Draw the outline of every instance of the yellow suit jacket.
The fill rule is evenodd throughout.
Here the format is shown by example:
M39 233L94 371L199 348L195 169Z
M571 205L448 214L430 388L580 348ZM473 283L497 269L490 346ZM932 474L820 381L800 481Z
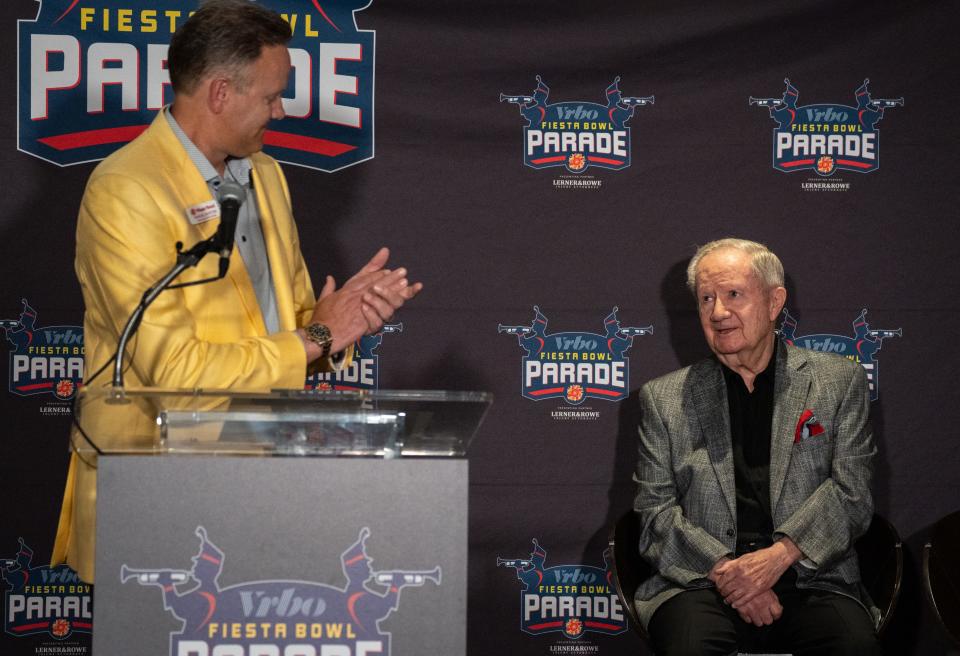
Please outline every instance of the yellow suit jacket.
M227 276L216 282L162 292L148 310L126 352L125 387L218 388L248 391L303 387L307 363L303 344L293 330L308 323L315 303L313 288L301 254L287 184L276 161L260 152L252 156L252 178L276 295L281 332L268 336L254 289L239 253L234 250ZM99 164L88 181L78 216L76 266L84 300L85 375L90 376L112 357L125 322L144 292L175 264L177 241L188 247L213 235L219 220L192 225L187 218L187 208L212 200L208 187L161 113L143 134ZM71 461L52 562L68 562L86 582L93 582L96 472L90 457L79 459L74 451ZM131 406L125 409L114 407L108 412L91 411L80 414L83 427L95 442L116 431L117 422L123 422L125 437L104 446L116 447L151 446L135 436L151 434L154 417ZM210 255L174 282L198 280L216 275L218 257ZM108 385L113 366L92 384ZM73 434L75 447L83 439Z

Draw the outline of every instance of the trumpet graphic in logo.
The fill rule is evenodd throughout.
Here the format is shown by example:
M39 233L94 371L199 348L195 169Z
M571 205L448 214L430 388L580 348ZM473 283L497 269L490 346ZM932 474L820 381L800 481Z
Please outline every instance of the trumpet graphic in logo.
M160 589L164 608L183 623L181 630L170 635L170 654L249 653L254 645L262 653L373 654L390 656L391 633L380 630L380 623L398 609L401 592L404 588L441 584L441 567L426 571L391 570L374 572L365 546L371 532L366 528L361 529L357 540L339 556L347 584L341 588L326 584L297 580L262 580L221 587L218 581L226 556L208 537L204 527L197 527L195 532L201 543L190 569L137 569L122 565L120 575L122 581Z
M4 628L7 634L17 637L47 635L60 641L80 633L88 634L92 632L93 605L90 586L82 582L76 572L66 565L49 566L33 564L34 552L21 538L19 542L19 550L14 558L0 560L0 576L6 585L4 600Z
M879 393L879 364L875 358L882 345L884 339L902 337L902 328L892 329L871 329L866 318L867 311L865 307L852 323L854 332L854 337L832 334L816 334L796 336L797 322L785 308L779 333L782 340L795 346L819 351L836 353L861 364L866 372L872 401L877 400Z
M0 325L8 343L12 346L9 359L9 392L19 396L29 396L50 393L57 400L63 401L73 399L83 378L83 355L84 351L83 330L81 326L36 326L38 313L25 299L21 299L22 310L18 319L0 320Z
M631 131L625 124L633 115L636 108L654 104L655 96L635 97L624 97L619 88L619 76L605 89L606 104L577 101L547 104L550 90L541 77L536 75L537 86L531 94L500 94L500 101L518 105L521 115L528 123L524 130L524 164L535 169L563 166L571 173L582 173L592 166L614 170L626 169L631 163Z
M497 567L513 568L517 578L523 586L521 593L521 631L533 635L561 632L567 638L578 639L588 632L616 635L627 631L627 625L622 606L612 584L612 577L609 548L603 552L604 566L570 565L546 566L546 550L533 538L533 549L528 558L497 558Z
M865 79L862 85L855 90L856 107L838 104L821 104L798 106L799 91L787 77L784 81L786 87L781 98L767 98L749 97L748 104L767 108L770 116L778 125L773 131L773 168L783 172L814 170L819 176L828 177L840 170L868 173L879 168L879 131L874 127L883 117L886 109L905 105L903 98L872 98L868 89L869 79Z
M498 325L498 332L517 336L519 345L526 353L523 359L522 396L535 401L561 397L568 405L579 405L587 398L596 398L611 401L621 401L629 392L629 359L623 355L632 346L634 337L653 334L653 326L639 327L622 327L617 315L618 306L604 319L605 334L581 332L546 333L547 319L537 306L533 306L534 316L530 325Z

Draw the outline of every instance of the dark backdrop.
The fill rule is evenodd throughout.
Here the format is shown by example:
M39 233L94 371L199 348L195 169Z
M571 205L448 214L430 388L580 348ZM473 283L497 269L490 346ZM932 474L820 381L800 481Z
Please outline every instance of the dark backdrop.
M533 537L548 551L548 563L601 566L607 526L631 504L635 422L633 397L619 403L588 398L596 418L555 420L553 410L576 409L560 400L530 401L520 391L522 349L497 324L529 324L535 304L549 317L549 332L602 332L602 320L615 305L625 326L654 326L654 335L636 338L629 352L629 389L705 355L695 313L683 285L685 263L698 243L730 234L763 241L782 257L789 275L788 308L799 324L797 335L824 334L853 337L852 322L865 307L872 328L902 329L902 337L886 339L876 358L878 397L871 407L879 451L875 491L878 510L897 526L907 545L903 598L888 639L894 653L943 654L947 643L923 603L919 585L921 550L932 522L960 506L960 459L955 446L958 284L955 268L957 130L952 112L958 105L957 5L952 2L589 2L376 0L356 17L360 28L376 31L374 158L334 173L286 165L305 256L315 280L329 273L343 281L382 244L427 287L402 314L404 333L387 337L379 350L380 387L489 390L497 399L471 450L469 640L470 654L549 653L562 639L520 632L520 583L494 559L528 555ZM73 272L74 218L92 163L62 168L17 150L17 20L35 17L39 4L32 0L10 0L0 5L0 95L0 178L5 188L0 224L3 272L2 318L17 319L24 297L38 313L37 326L81 325L83 306ZM59 402L50 394L25 397L3 393L2 408L0 557L13 558L21 536L42 561L50 554L66 468L68 419L49 410ZM551 88L550 102L603 102L605 89L618 75L624 96L656 95L655 105L639 108L630 121L632 165L618 172L592 167L578 176L558 167L538 171L523 165L523 121L515 106L498 102L499 93L531 94L539 74ZM818 177L812 170L783 173L771 167L771 118L747 97L780 97L785 76L800 90L799 104L854 105L854 91L868 77L874 97L905 98L878 122L880 169ZM583 640L605 654L637 654L640 642L629 632L612 638L589 633ZM2 653L34 653L30 640L3 637ZM555 180L599 180L599 189L562 189ZM849 184L844 191L804 189L810 181Z

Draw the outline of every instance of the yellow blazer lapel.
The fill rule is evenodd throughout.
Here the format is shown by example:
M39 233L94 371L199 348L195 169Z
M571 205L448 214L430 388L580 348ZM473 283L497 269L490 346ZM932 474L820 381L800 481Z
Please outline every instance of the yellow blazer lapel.
M188 218L188 209L214 200L209 190L206 182L192 162L161 111L156 116L150 128L151 133L155 137L157 146L157 164L162 175L177 182L169 186L176 196L178 207L170 209L178 214L178 218L182 220L184 248L189 248L199 241L213 236L220 221L214 219L193 225Z

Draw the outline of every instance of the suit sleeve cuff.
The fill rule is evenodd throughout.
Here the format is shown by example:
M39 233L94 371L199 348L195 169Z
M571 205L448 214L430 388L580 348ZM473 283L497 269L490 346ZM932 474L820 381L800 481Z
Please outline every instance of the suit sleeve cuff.
M354 358L354 346L352 345L341 351L331 355L326 359L325 368L329 371L339 372L351 365Z

